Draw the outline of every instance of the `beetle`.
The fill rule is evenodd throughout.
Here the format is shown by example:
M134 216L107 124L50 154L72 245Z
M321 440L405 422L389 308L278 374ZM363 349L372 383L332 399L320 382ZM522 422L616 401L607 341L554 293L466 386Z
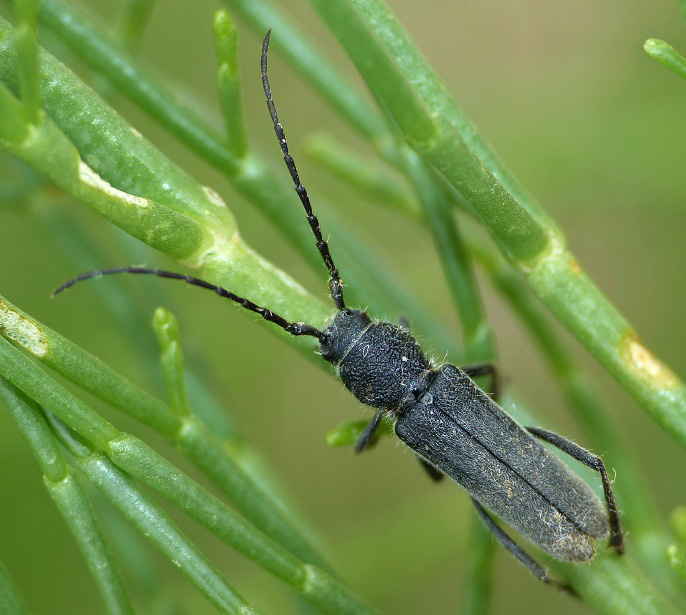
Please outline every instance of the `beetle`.
M406 326L373 320L364 310L348 308L343 297L343 284L288 147L284 131L278 119L267 74L267 58L271 29L263 39L261 59L261 76L268 109L287 166L329 276L329 293L337 311L323 331L305 322L291 322L268 309L216 285L188 275L163 270L132 266L86 272L64 283L53 294L58 293L80 281L98 276L122 273L146 274L173 279L209 289L270 321L292 335L316 337L322 358L331 363L340 379L359 401L376 409L375 415L360 435L354 448L358 453L371 445L383 416L391 420L396 436L413 451L435 480L448 476L467 490L481 519L499 542L541 581L572 591L569 586L554 579L493 520L492 513L534 545L556 559L585 563L594 557L596 540L609 536L609 545L620 555L624 550L623 535L611 484L601 459L569 440L544 429L521 426L497 404L497 374L494 365L484 363L460 368L452 365L434 366ZM540 443L541 439L600 473L607 511L586 483ZM491 396L480 389L471 378L490 375L493 389Z

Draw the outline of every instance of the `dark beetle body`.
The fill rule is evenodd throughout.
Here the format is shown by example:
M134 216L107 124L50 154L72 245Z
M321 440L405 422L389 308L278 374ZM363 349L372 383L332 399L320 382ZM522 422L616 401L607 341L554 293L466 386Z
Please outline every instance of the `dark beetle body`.
M341 310L325 330L321 346L322 356L335 366L345 386L363 403L385 411L393 418L395 434L419 456L464 487L473 497L540 549L559 559L580 562L591 560L594 553L594 541L609 534L607 514L597 497L585 483L508 415L461 370L451 364L434 369L413 337L403 328L389 323L372 321L366 313L358 310Z
M261 61L262 80L268 108L283 155L329 277L329 292L338 313L323 331L311 324L289 319L215 284L184 274L132 265L83 273L59 286L55 294L83 280L104 275L124 273L145 274L182 281L212 291L257 314L292 335L317 337L323 358L334 365L343 383L361 402L378 410L358 439L354 449L359 452L370 445L383 414L392 420L396 434L420 459L435 480L448 476L464 487L472 497L479 516L498 541L540 580L575 593L569 585L549 578L546 570L531 558L495 523L484 507L552 557L573 562L587 562L594 556L594 541L610 535L609 544L620 556L624 551L623 536L611 483L601 459L561 436L540 428L520 426L470 379L490 374L493 379L493 396L497 398L494 365L484 363L458 368L448 364L436 369L407 329L390 323L373 321L364 311L349 309L344 302L343 284L293 160L272 99L267 72L268 31L263 42ZM547 442L601 474L607 512L587 485L532 436Z

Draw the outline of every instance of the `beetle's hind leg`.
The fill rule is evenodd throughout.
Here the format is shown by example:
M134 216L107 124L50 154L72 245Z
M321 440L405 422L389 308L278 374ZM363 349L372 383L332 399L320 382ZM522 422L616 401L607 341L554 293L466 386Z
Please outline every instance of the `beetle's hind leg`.
M493 520L483 507L476 499L472 498L475 507L478 515L499 542L523 565L538 579L548 584L564 590L577 597L577 594L574 589L566 583L550 578L546 570L532 558L507 535Z
M624 553L624 541L616 503L609 478L601 458L595 455L568 439L544 429L533 427L525 427L532 435L551 444L588 467L600 473L604 495L606 501L610 531L609 545L620 555Z
M489 396L495 401L499 400L500 390L500 381L498 371L494 363L478 363L460 367L461 370L467 374L471 379L482 376L490 376L490 392L488 392Z

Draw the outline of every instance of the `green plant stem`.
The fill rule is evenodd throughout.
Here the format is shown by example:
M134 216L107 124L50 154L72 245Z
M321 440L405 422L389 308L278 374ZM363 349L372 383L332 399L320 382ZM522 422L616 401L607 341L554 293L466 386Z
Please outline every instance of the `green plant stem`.
M376 612L325 572L313 565L303 563L259 531L137 438L121 432L49 377L4 338L0 338L0 368L4 377L79 434L104 452L117 466L149 486L219 537L271 573L287 583L307 601L326 613L358 615Z
M470 536L468 548L466 552L466 567L463 577L460 608L461 615L482 615L489 612L490 597L492 593L492 585L495 556L495 540L492 534L482 521L476 515L472 514L469 532Z
M180 443L186 438L195 437L199 445L193 447L194 463L208 466L206 472L221 491L234 501L238 509L257 526L304 561L310 561L324 566L324 562L312 549L305 537L313 533L310 527L306 531L298 517L286 504L290 499L278 485L280 480L266 464L258 451L240 437L233 426L225 409L221 408L192 370L186 368L186 384L192 409L201 424L200 429L181 429L177 420L170 421L169 438ZM157 344L149 343L149 324L144 314L154 311L155 305L168 302L168 298L159 291L154 293L154 300L142 301L140 294L132 295L131 290L121 279L119 284L95 284L92 289L100 296L102 317L134 341L143 365L148 367L147 379L151 380L158 376L156 365L158 354ZM39 219L63 253L68 255L73 271L82 271L93 267L94 263L106 262L107 252L66 212L62 197L49 189L35 196L33 205L40 215ZM145 246L113 233L123 252L123 262L141 262ZM283 540L290 532L278 519L269 518L273 505L283 510L303 539ZM240 479L243 473L269 498L256 499L254 506L241 503L241 498L232 494L250 494L253 490ZM137 403L133 401L117 406L126 412ZM203 433L210 437L206 446L199 444ZM111 391L113 385L103 382L96 386ZM68 365L72 363L79 364L79 360L73 357L67 361L57 362ZM80 380L81 386L90 381L94 383L98 380L88 377ZM263 511L263 515L256 515L251 512L252 508ZM74 370L62 369L73 375L69 379L75 379ZM59 347L59 342L52 342L52 348ZM225 479L233 475L237 477L234 481ZM305 547L299 547L297 542L303 543ZM231 471L236 465L238 472ZM29 169L22 164L20 168Z
M161 361L170 409L178 416L186 417L190 415L185 389L183 360L178 331L178 322L174 315L164 308L157 308L153 317L153 325L159 341L161 351Z
M658 39L648 39L644 44L644 49L648 55L682 78L686 79L686 59L680 54L670 45L665 41Z
M61 128L68 127L68 139L86 150L85 159L100 161L98 171L104 179L111 178L118 190L126 189L130 194L143 194L145 198L161 197L166 207L201 223L207 242L187 261L201 268L201 276L269 308L291 320L302 320L320 327L329 313L321 302L310 296L291 279L252 251L236 232L235 221L217 195L199 185L171 163L123 121L69 71L44 51L41 55L43 101L52 119L59 117ZM12 84L16 81L11 48L7 44L13 30L0 19L0 78ZM290 342L301 349L312 347L312 342L288 337ZM173 249L176 241L187 246L189 238L164 236ZM111 205L122 209L118 213L125 217L127 211L116 199ZM269 193L269 182L259 182L259 189ZM310 237L309 246L316 251ZM155 228L147 227L154 235Z
M370 201L383 205L415 221L422 215L416 200L410 197L402 179L390 176L374 158L363 156L359 150L346 147L336 139L324 134L320 134L308 139L307 151L310 156L347 186L355 189Z
M485 223L490 226L513 256L524 263L529 262L548 246L549 239L545 220L538 216L534 217L504 186L471 151L470 145L457 130L467 124L461 114L457 117L456 108L386 7L379 2L326 2L322 0L310 1L339 40L374 94L388 109L414 149L435 166L478 210Z
M189 257L199 250L203 242L203 233L200 227L190 219L158 203L122 192L114 188L100 177L82 161L77 150L49 118L44 118L39 125L26 125L25 130L12 140L6 140L4 147L38 171L49 177L61 188L124 230L155 248L181 259ZM10 108L12 93L0 83L0 97L4 99L3 107Z
M201 275L292 320L300 320L320 326L327 314L320 302L304 301L305 293L298 292L297 284L261 259L244 244L236 231L235 221L217 195L200 186L166 159L48 53L41 53L43 99L46 111L82 153L86 162L91 161L100 175L122 190L154 199L201 222L212 244L187 261L201 268ZM181 108L161 109L171 97L151 82L98 33L57 1L41 5L47 11L56 11L55 20L68 41L89 61L103 63L107 75L117 73L112 79L125 85L124 92L164 123ZM241 162L241 169L230 178L236 189L260 207L269 219L279 221L279 229L320 272L323 268L309 229L303 224L301 207L283 207L284 202L294 201L292 190L283 186L254 155L247 155ZM370 295L362 297L359 290L365 285L358 283L356 276L368 276L369 263L376 263L376 259L367 259L363 264L347 268L346 279L350 286L349 296L353 302L373 305L390 301L399 293L387 273L379 271L366 287ZM2 44L13 30L6 22L0 21L0 78L11 86L17 85L10 47ZM183 138L186 122L194 123L193 114L184 109L183 118L170 126L184 141L193 145L193 139ZM419 327L430 321L423 310L408 310L408 314ZM346 244L343 229L337 224L338 246ZM289 339L293 345L302 349L303 340ZM353 265L361 255L357 252L351 256ZM72 110L68 115L63 112L64 107ZM286 282L280 289L279 279ZM195 148L202 155L204 148Z
M556 317L672 437L686 447L686 386L642 345L628 323L593 283L565 247L561 233L533 201L512 186L506 174L474 131L386 7L378 0L342 0L335 2L311 0L313 5L339 39L377 99L388 109L415 150L440 171L477 212L508 257L526 274L530 287Z
M621 558L611 554L596 557L591 566L579 565L550 561L551 568L573 586L578 592L582 600L599 614L614 615L675 615L682 611L666 601L647 580L638 569L629 562L627 557Z
M492 332L486 321L469 254L466 250L460 237L457 225L445 194L434 180L431 169L417 155L408 155L404 157L408 161L407 171L417 199L420 203L444 271L444 276L452 295L463 330L463 342L465 350L464 362L468 363L481 362L491 362L495 360L495 347Z
M155 0L127 0L124 5L121 16L114 35L120 46L127 54L133 57L138 55L145 31L151 16ZM92 88L104 99L109 100L113 91L111 84L98 75Z
M101 595L108 615L128 615L134 613L117 566L106 543L102 530L80 481L66 462L54 438L35 404L4 378L0 378L0 398L10 412L29 444L43 472L43 478L48 492L57 506L83 554L91 574Z
M39 4L39 19L97 71L156 120L215 167L225 173L239 192L251 200L263 203L267 216L280 214L282 224L289 234L293 233L309 246L310 262L314 262L316 252L297 209L283 207L283 197L278 204L271 194L275 189L280 198L285 194L284 189L255 157L250 155L240 160L233 156L213 130L189 109L181 105L158 83L136 66L132 60L122 54L108 39L107 35L85 20L82 16L65 4L56 0ZM60 69L63 88L56 92L56 97L70 96L79 99L78 104L91 106L98 115L106 115L107 111L100 103L77 89L78 84ZM60 126L80 149L88 143L85 135L81 134L77 126L72 126L66 117ZM125 147L135 148L128 156L133 159L130 164L137 166L150 155L130 139L126 139ZM163 182L169 182L170 177L157 180L151 176L146 178L146 190ZM59 106L45 102L49 113L57 113ZM117 174L119 182L126 182L126 178ZM199 211L204 218L209 211ZM50 72L54 74L57 67L53 65Z
M102 57L115 48L103 38L104 33L100 33L101 44L94 44L93 37L95 32L76 11L63 2L39 0L39 19L59 35L60 28L69 28L70 38L64 40L72 46L85 45L93 65L116 64L118 69L104 75L117 87L136 85L137 92L130 93L144 108L163 123L181 126L184 134L193 145L194 149L198 150L216 166L234 174L240 170L240 164L214 136L212 128L195 116L189 123L187 110L179 103L170 98L160 85L152 83L144 76L131 59L118 52L114 56Z
M20 143L26 140L29 136L29 124L24 113L24 109L21 104L5 87L0 84L0 112L4 121L0 125L0 138L9 143Z
M123 45L127 48L132 55L137 53L155 4L155 0L129 0L125 3L122 18L118 27L119 35Z
M672 569L680 575L682 583L686 583L686 553L676 545L669 545L665 552L665 557Z
M26 114L27 121L31 124L39 124L40 114L40 87L38 67L38 49L36 27L36 20L38 0L15 0L17 19L17 26L15 32L15 43L21 83L21 96Z
M0 611L6 615L30 615L25 602L3 562L0 559Z
M196 416L176 414L160 401L121 376L101 361L0 297L0 334L22 346L35 357L85 390L158 431L172 442L228 496L251 522L304 561L325 566L322 558L284 512L279 504L269 497L241 467L241 447L228 445L215 437ZM95 441L103 450L114 436L115 431L107 431L104 423L95 415L95 423L102 425L100 432L111 434ZM69 403L76 413L85 416L94 416L86 405L69 396ZM86 421L79 425L66 421L75 430L85 435Z
M227 175L235 189L258 207L270 221L278 221L277 228L298 250L316 270L322 272L321 258L316 249L309 228L304 224L301 206L284 207L284 203L295 202L292 187L285 187L254 154L245 155L237 169L224 165L219 158L232 157L219 138L207 132L200 121L190 110L169 102L172 97L110 44L105 35L59 1L40 4L39 17L79 55L182 141ZM114 131L121 148L114 156L95 151L93 156L103 163L95 169L121 188L133 192L132 178L145 177L144 186L137 186L149 199L160 193L160 186L181 184L180 170L171 167L166 159L158 161L159 153L141 140L133 138L129 127L118 128L122 121L91 94L48 54L43 55L52 78L43 83L45 109L80 150L91 151L101 138L93 137L105 126L108 132L102 134L103 143ZM446 333L428 318L425 311L398 289L386 270L378 265L379 259L368 255L349 239L343 225L328 214L327 221L336 231L334 250L338 260L344 263L350 304L367 305L378 314L385 315L390 305L394 311L399 304L415 326L429 337L443 339ZM302 306L296 311L290 311L291 300L280 304L285 295L293 299L292 289L269 297L254 294L270 286L258 280L238 275L237 269L243 265L245 255L226 254L227 247L240 247L233 219L214 221L216 213L204 208L197 212L205 219L205 226L217 234L217 227L234 225L233 230L223 232L223 240L201 255L204 276L288 318L317 324L317 320ZM79 113L66 116L59 113L67 98L71 109L80 109ZM173 208L183 205L183 213L191 204L184 198L182 202L160 201ZM94 116L86 134L83 130L83 120L74 121L74 117ZM211 140L202 147L197 142L197 134ZM0 74L0 78L12 82L12 73ZM210 155L207 149L217 152L222 149L221 157ZM262 263L249 263L258 270ZM158 169L154 175L148 173L151 168ZM0 46L0 72L3 67Z
M217 82L227 139L227 146L233 155L239 159L244 157L247 152L247 138L243 114L243 108L241 96L241 82L238 67L238 40L237 31L227 11L221 10L215 13L214 22L214 34L216 51L218 63Z
M48 414L53 429L60 440L74 456L79 468L136 527L145 536L171 561L180 568L183 574L223 613L231 615L260 615L259 611L250 608L244 600L202 554L176 526L153 500L137 487L133 480L104 455L97 452L77 437L62 423Z
M250 25L260 38L271 28L275 28L271 44L276 52L282 54L288 62L315 90L319 92L329 105L370 141L384 140L387 133L386 127L376 110L368 105L326 59L323 53L313 48L307 41L308 37L290 22L286 15L265 0L223 0L226 5Z
M39 54L39 62L43 108L52 120L77 148L85 163L106 181L121 191L161 203L177 212L201 222L212 221L217 230L223 230L229 238L235 231L235 222L219 197L200 185L181 169L173 164L109 107L85 84L78 79L70 70L42 49ZM18 90L16 60L11 44L14 30L7 21L0 19L0 78L15 94Z

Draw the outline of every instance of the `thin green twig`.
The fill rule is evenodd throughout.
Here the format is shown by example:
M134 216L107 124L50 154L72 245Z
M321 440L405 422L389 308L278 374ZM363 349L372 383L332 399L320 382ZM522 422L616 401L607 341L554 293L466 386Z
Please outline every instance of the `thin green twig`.
M0 341L0 368L2 375L28 396L62 421L97 449L101 449L118 467L150 487L209 530L269 572L286 583L307 601L326 613L359 615L377 612L323 570L311 564L301 562L289 552L270 539L137 438L121 432L51 378L3 337ZM22 334L29 337L35 354L48 351L43 337L32 328L23 327ZM98 467L97 459L92 463Z
M0 297L0 334L20 344L35 357L73 382L110 404L155 429L170 440L186 455L234 502L241 512L261 529L303 560L324 566L323 558L317 554L308 541L293 524L278 504L269 497L242 468L235 453L237 447L228 445L213 436L209 429L195 416L182 413L174 413L163 403L118 374L101 361ZM93 420L102 426L98 432L111 434L95 441L101 448L105 448L115 432L108 430L105 423L98 419ZM74 413L93 417L86 406L70 395L68 403L74 408ZM86 429L87 422L68 425L85 435L78 427ZM183 377L176 371L179 365L173 365L174 379Z
M30 615L25 602L3 562L0 559L0 610L7 615Z
M101 528L80 481L66 461L55 439L46 425L36 404L5 379L0 377L0 398L12 415L26 439L43 473L44 482L48 492L57 506L82 552L92 576L99 590L108 615L133 615L133 610L117 565L112 557Z
M268 219L278 223L277 228L319 273L324 271L309 229L303 222L300 206L284 207L284 203L294 202L293 187L284 185L253 152L238 162L221 142L191 110L173 102L170 94L109 42L107 36L58 0L40 4L39 18L49 26L87 62L111 80L120 90L183 142L227 175L234 188L262 211ZM122 121L85 90L56 62L44 53L53 78L44 83L44 108L75 144L101 162L96 170L121 189L155 198L161 191L161 187L188 181L165 160L157 160L159 154L139 139L131 139L130 128L116 126ZM429 337L437 339L450 338L408 294L399 289L378 257L369 255L358 243L349 239L344 225L329 212L326 227L337 228L333 249L344 266L349 300L356 305L367 305L379 315L394 316L393 311L400 305L415 327ZM268 300L254 291L267 286L260 280L227 274L243 264L245 254L227 256L216 250L202 252L204 276L217 276L213 280L291 319L317 323L307 310L289 311L289 301L281 303L288 294L276 294ZM214 229L236 224L228 214L218 221L216 210L195 207L208 226ZM121 148L113 159L99 150L99 143L109 142L113 130L117 133ZM161 202L184 213L195 203L187 192L182 192L183 203L160 198ZM230 238L234 249L239 241L234 228L225 231L226 240L220 247L224 251ZM74 121L74 115L82 117L87 114L95 116L86 133L83 129L83 121ZM66 99L80 114L61 115L60 111ZM200 205L208 200L205 194ZM11 80L11 73L3 78ZM100 138L93 138L100 131Z
M686 59L680 54L669 44L663 40L650 38L644 44L644 49L648 55L682 78L686 79Z
M246 131L243 114L243 106L241 96L241 81L238 69L238 39L237 30L227 11L220 10L215 13L214 24L214 31L215 45L218 63L217 82L227 141L227 146L233 155L238 159L244 158L248 150Z
M20 73L21 91L21 96L27 120L31 124L38 124L40 120L40 87L38 65L38 50L36 24L38 0L14 0L17 18L17 26L15 32L15 41L18 65Z
M155 312L153 318L153 325L160 344L162 369L164 375L168 401L171 409L177 416L188 417L190 413L185 388L185 378L183 362L183 356L181 351L178 330L178 322L175 316L163 308L158 308Z
M260 615L260 611L251 608L192 543L181 533L157 504L137 486L133 480L106 457L89 446L48 412L47 417L56 435L74 457L80 469L131 522L171 561L185 574L219 611L231 615Z
M129 0L125 3L121 20L118 27L119 35L123 44L130 52L133 56L137 53L143 38L144 32L148 24L155 4L155 0Z

